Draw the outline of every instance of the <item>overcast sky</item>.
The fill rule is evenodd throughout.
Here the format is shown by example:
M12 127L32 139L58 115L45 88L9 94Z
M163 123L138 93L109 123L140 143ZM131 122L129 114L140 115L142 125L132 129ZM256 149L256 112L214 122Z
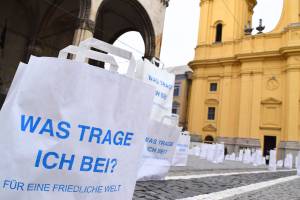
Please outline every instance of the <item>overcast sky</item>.
M200 0L171 0L168 8L166 14L161 55L161 59L167 67L172 66L185 65L194 58L194 49L197 43L198 27L200 11L199 4ZM253 23L253 28L258 26L259 17L263 19L263 23L266 27L265 32L271 31L276 25L281 15L283 0L258 0L258 3L254 10ZM136 57L140 57L144 52L144 46L142 38L138 34L132 33L122 35L120 39L123 43L118 42L117 40L116 45L133 51ZM135 47L133 49L123 44L125 43Z

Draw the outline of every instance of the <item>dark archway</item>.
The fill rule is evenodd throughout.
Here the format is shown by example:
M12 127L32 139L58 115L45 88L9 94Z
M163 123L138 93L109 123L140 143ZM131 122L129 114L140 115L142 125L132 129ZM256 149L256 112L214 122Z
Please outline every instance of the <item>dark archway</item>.
M150 58L154 57L155 53L155 35L153 26L150 18L147 12L143 6L136 0L104 0L100 6L98 11L97 16L94 34L94 37L109 43L113 44L118 37L127 32L132 31L136 31L140 33L143 38L145 45L145 57Z
M209 135L208 134L205 138L204 142L206 143L210 143L210 144L214 142L214 140L213 136Z
M1 2L0 7L0 45L0 77L3 81L1 84L1 93L5 95L15 72L17 66L20 61L27 62L30 56L30 55L43 56L57 56L60 49L61 49L73 43L74 33L88 14L91 6L90 0L10 0Z

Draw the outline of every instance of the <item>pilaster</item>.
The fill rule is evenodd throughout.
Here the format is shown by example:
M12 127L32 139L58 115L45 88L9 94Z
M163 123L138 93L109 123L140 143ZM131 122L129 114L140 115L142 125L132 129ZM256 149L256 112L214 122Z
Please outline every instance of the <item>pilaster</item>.
M285 133L284 133L286 142L287 141L298 141L299 137L298 138L299 132L299 127L298 121L299 123L299 106L300 76L300 66L299 57L291 56L290 55L287 59L286 78L286 87L285 94L286 100L285 104L286 108L285 127Z
M251 114L252 94L252 84L251 75L248 73L242 73L241 76L241 80L240 99L239 120L238 136L241 138L249 138L251 134L250 133L250 128Z
M229 125L231 125L230 120L232 120L231 116L233 111L234 111L231 107L231 90L232 78L229 74L231 73L231 67L230 65L224 67L224 72L225 76L223 77L220 85L221 89L220 113L219 114L220 117L218 119L220 120L219 125L219 130L218 132L220 137L233 137L233 128Z

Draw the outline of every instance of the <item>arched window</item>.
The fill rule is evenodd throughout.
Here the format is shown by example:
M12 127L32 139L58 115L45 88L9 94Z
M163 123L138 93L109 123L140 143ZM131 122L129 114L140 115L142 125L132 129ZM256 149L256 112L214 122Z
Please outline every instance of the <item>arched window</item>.
M215 42L222 42L222 32L223 26L220 22L218 25L217 23L216 30L216 37Z

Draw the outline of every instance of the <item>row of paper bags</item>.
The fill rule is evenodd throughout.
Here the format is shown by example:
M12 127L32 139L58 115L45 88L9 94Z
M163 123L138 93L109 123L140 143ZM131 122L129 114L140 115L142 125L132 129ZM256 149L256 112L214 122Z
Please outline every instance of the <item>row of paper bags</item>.
M79 47L70 46L60 52L59 58L31 57L28 64L20 63L8 94L0 114L0 154L1 158L0 167L0 199L36 200L65 199L79 199L83 200L94 199L131 199L137 179L145 180L150 179L163 179L172 164L180 166L186 164L190 136L181 133L181 129L177 127L176 120L171 114L174 83L174 75L156 67L147 61L135 62L131 53L94 39L90 39L81 43ZM129 67L126 75L117 74L118 66L112 54L129 60ZM98 68L85 63L90 58L110 64L109 70ZM75 55L75 61L66 59L70 54ZM92 47L107 53L91 51Z

